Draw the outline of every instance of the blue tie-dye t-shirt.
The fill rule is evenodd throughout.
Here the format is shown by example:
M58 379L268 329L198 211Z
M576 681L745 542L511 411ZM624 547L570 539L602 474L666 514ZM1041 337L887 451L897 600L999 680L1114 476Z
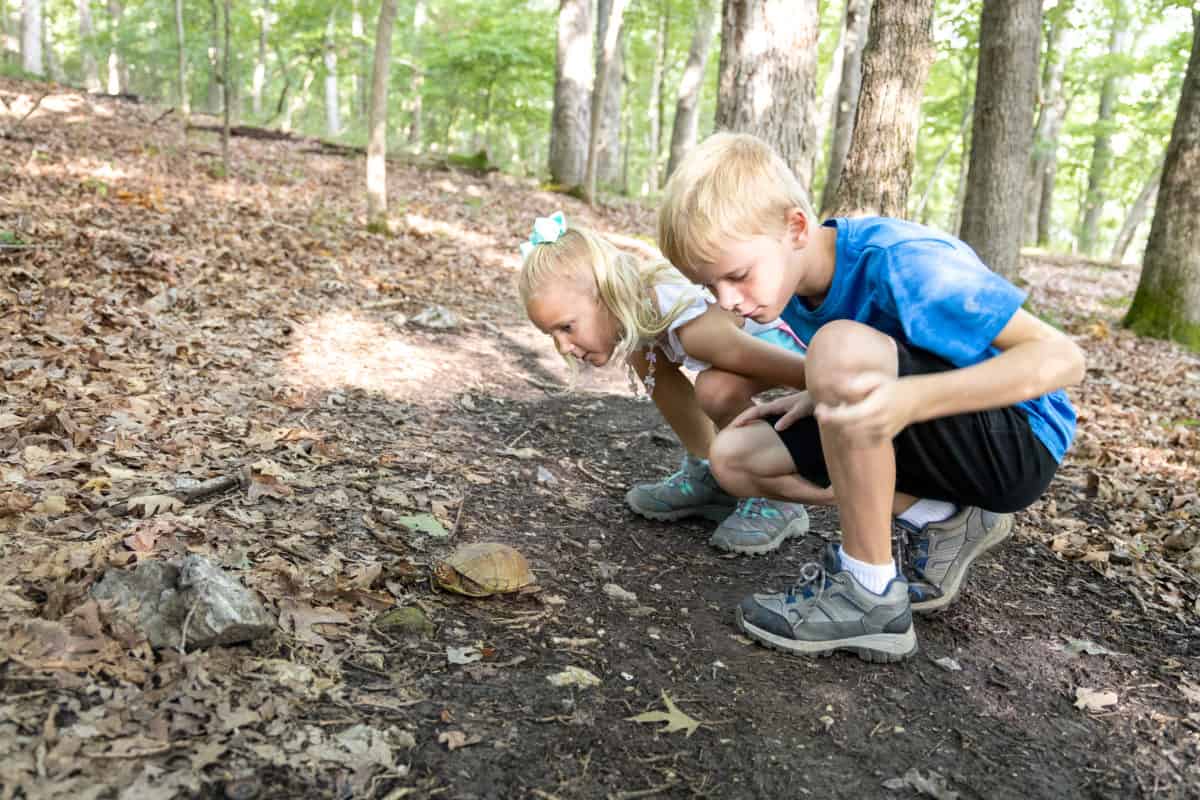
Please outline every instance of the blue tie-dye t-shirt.
M972 366L999 353L991 343L1023 303L1026 294L986 267L970 247L957 239L922 225L888 218L836 219L825 221L824 226L837 228L836 266L829 292L817 309L810 309L797 297L793 297L780 316L802 340L810 341L818 328L829 321L844 319L859 321L907 345L932 352L958 367ZM1076 414L1062 389L1017 405L1028 417L1032 430L1057 461L1061 461L1074 436Z

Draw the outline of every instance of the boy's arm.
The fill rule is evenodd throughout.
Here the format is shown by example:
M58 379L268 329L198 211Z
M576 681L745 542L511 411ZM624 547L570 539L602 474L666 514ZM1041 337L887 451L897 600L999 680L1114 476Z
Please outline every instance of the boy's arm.
M713 423L699 406L692 383L682 372L677 364L670 361L661 350L655 348L654 389L651 396L657 408L688 451L697 457L706 459L716 431ZM629 363L644 382L649 371L649 363L643 350L637 350L629 358Z
M1011 406L1081 381L1085 367L1083 353L1070 338L1022 309L1018 310L991 343L1001 352L994 357L972 366L939 373L904 377L894 381L880 375L859 375L856 388L863 393L864 399L858 403L836 407L818 405L815 414L821 422L836 424L849 436L870 442L892 437L909 424L957 414Z
M712 305L705 313L677 329L677 333L684 350L693 358L706 362L719 369L756 380L765 386L784 386L805 389L805 359L799 355L762 341L747 333L738 326L734 315Z

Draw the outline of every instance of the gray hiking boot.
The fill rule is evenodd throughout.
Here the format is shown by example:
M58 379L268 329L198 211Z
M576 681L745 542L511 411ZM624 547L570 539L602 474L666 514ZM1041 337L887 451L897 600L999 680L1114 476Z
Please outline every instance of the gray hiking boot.
M827 544L820 563L807 563L802 567L801 578L791 590L776 594L754 594L744 599L736 613L736 626L748 636L769 647L807 655L826 655L838 650L851 651L866 661L885 662L901 661L917 651L917 641L913 627L907 584L902 574L889 583L882 595L875 594L862 587L849 571L842 568L836 546Z
M723 491L710 471L707 461L685 454L680 470L660 482L635 485L626 495L626 503L637 513L652 520L670 521L699 515L714 522L725 518L735 506L737 500Z
M913 612L932 612L946 607L956 599L969 568L976 559L1011 536L1013 528L1013 515L993 513L973 506L965 506L947 520L928 524L918 531L898 519L897 526L902 532L901 541L907 537L907 554L899 551L897 560L909 580L909 593Z
M786 538L803 536L809 530L809 517L803 504L769 500L762 498L746 498L739 502L735 511L722 521L710 539L710 544L720 550L744 554L763 554L777 549Z

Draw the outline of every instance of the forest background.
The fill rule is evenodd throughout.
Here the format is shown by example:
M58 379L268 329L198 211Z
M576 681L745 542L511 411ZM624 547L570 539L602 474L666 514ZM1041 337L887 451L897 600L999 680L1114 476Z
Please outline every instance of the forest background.
M1035 154L1041 173L1029 179L1022 243L1117 260L1141 254L1149 226L1154 193L1175 114L1191 41L1188 3L1168 0L1065 0L1047 5L1043 13ZM397 3L386 120L391 154L458 154L515 174L546 177L551 147L560 8L555 2L513 0L401 0ZM186 111L220 113L224 107L224 3L193 0L166 3L72 0L0 0L5 72L35 73L93 90L151 98ZM234 123L275 127L353 145L367 143L370 81L379 4L363 0L257 0L229 3L229 105ZM696 82L684 80L690 57L703 56L692 139L712 131L717 101L722 11L709 0L634 0L624 14L599 127L606 146L596 170L602 192L653 201L667 175L679 100ZM981 0L938 0L933 9L934 56L924 89L906 217L957 233L965 194L980 32ZM822 198L839 127L856 99L840 87L848 42L864 38L867 2L834 0L819 3L816 131L821 144L811 153L813 198ZM604 0L580 29L596 41L571 43L600 57L610 0ZM587 137L586 125L567 135Z

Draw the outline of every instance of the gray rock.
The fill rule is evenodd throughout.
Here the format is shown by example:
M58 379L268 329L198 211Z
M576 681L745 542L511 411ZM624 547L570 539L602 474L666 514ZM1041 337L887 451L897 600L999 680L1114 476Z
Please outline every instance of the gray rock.
M181 564L159 561L143 561L133 570L109 569L91 592L96 599L113 601L115 611L124 616L144 632L153 647L179 647L186 623L186 647L193 649L250 641L270 635L275 626L275 620L254 594L245 588L238 580L204 557L192 554L184 558Z

